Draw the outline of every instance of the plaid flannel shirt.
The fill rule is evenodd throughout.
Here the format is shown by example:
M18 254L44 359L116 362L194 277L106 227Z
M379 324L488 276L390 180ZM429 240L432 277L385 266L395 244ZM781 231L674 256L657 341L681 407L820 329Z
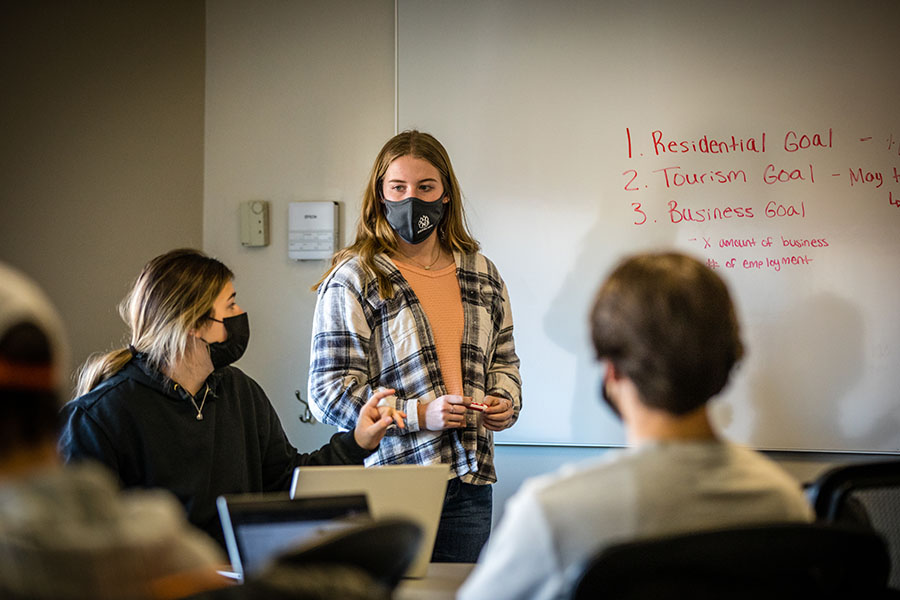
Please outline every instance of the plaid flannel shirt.
M309 392L311 411L321 421L349 431L355 426L361 406L379 387L396 389L396 408L407 413L406 429L391 427L376 452L366 460L366 465L449 463L452 476L459 476L466 483L485 484L497 481L493 463L493 434L482 426L474 411L467 411L467 427L435 432L425 430L419 424L417 406L447 394L441 374L432 332L420 302L395 265L386 255L377 255L376 266L388 274L393 284L394 297L384 300L379 297L376 280L366 275L356 258L349 259L336 268L319 288L312 335ZM466 254L454 253L465 321L461 351L464 395L479 403L487 394L512 400L515 423L521 408L521 386L518 357L515 352L512 319L507 290L494 264L480 253Z

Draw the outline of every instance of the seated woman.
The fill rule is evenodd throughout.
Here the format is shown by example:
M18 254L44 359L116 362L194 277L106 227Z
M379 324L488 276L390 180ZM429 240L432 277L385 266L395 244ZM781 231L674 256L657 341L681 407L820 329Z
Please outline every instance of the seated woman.
M249 339L248 315L237 305L232 273L224 264L193 249L174 250L148 262L119 309L129 327L131 343L127 347L89 360L81 371L76 398L63 407L62 455L69 462L87 458L98 460L115 472L125 488L164 488L173 492L185 506L189 521L224 543L214 501L221 494L288 490L295 466L316 464L361 464L378 446L393 418L380 415L376 403L394 390L376 392L361 409L354 431L336 433L327 445L309 454L299 453L288 441L277 414L259 384L231 364L243 354Z

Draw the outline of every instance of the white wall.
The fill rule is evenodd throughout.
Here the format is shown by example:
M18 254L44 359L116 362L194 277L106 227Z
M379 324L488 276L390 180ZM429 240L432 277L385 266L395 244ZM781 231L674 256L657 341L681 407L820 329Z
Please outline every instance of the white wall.
M289 201L331 200L340 202L344 243L352 239L363 189L376 154L393 133L394 57L392 0L318 1L297 2L210 0L207 5L206 127L205 147L204 248L234 269L238 302L250 315L252 343L239 365L263 386L278 411L291 441L299 448L307 451L323 444L334 430L324 425L304 425L297 420L301 407L294 397L295 388L306 396L311 321L316 295L309 289L325 271L326 261L294 262L287 258L287 217ZM259 248L242 248L239 238L238 204L255 198L270 201L270 246Z

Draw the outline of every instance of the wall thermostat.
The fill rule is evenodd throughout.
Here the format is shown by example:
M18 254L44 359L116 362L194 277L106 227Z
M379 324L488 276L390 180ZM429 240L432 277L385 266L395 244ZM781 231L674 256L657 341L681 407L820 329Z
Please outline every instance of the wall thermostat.
M251 247L265 246L269 244L268 225L268 202L261 200L242 202L240 209L241 245Z
M289 229L288 254L290 259L299 260L315 260L330 259L337 249L338 239L338 202L325 201L323 202L293 202L289 204Z

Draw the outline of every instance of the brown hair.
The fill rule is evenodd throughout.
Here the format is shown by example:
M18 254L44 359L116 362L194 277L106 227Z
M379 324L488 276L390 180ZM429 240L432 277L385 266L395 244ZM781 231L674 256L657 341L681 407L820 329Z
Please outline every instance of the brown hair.
M184 357L191 332L211 317L214 302L226 283L233 279L233 273L221 262L194 249L177 249L152 259L143 269L129 293L119 305L119 312L129 329L131 346L138 352L145 353L149 363L158 369L175 364ZM126 347L89 358L79 374L76 396L83 395L123 368L132 358L131 348Z
M336 267L347 259L357 255L365 272L376 280L380 296L385 299L393 295L392 285L386 273L377 268L374 261L376 254L393 252L398 248L397 236L386 219L382 196L383 177L389 165L398 158L408 156L425 160L432 164L439 172L445 195L450 198L438 228L439 242L445 250L469 253L478 251L480 244L468 233L462 203L462 195L448 153L437 139L427 133L411 130L396 135L384 145L375 160L363 198L355 241L335 254L328 270L312 289L316 290Z
M598 359L610 361L616 369L634 382L645 404L678 415L687 413L701 406L725 387L734 364L744 356L739 327L729 293L723 281L707 267L693 258L677 253L640 254L621 263L600 288L591 313L593 343Z
M49 338L40 326L28 320L24 320L8 328L0 338L0 370L8 371L0 388L0 458L7 455L22 447L33 447L56 439L59 426L59 394L51 372L59 358L53 354Z

